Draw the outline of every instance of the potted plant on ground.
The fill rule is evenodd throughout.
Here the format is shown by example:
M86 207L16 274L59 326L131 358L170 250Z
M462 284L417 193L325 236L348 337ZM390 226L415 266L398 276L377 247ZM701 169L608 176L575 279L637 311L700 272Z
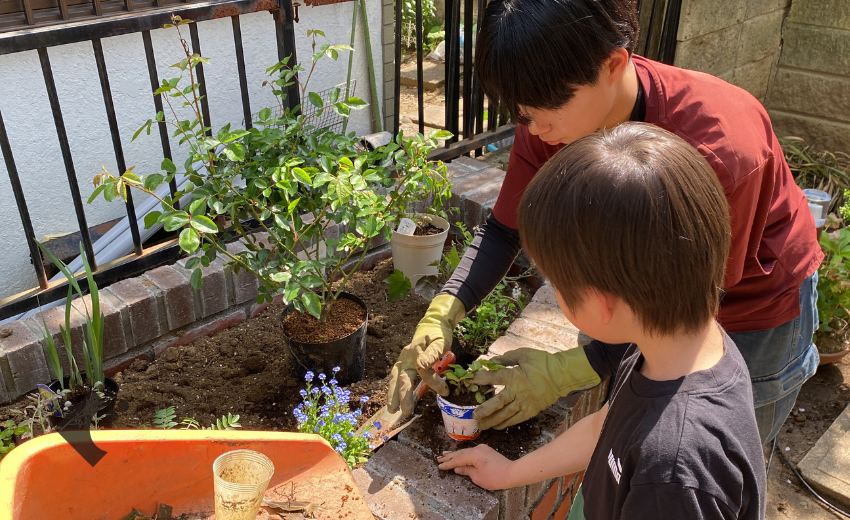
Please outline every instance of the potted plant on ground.
M266 107L250 130L234 129L227 125L213 135L203 126L199 91L193 70L206 59L192 53L180 34L185 56L175 67L189 76L189 84L182 86L183 76L165 80L155 94L162 94L175 120L167 121L190 150L184 166L190 187L172 197L160 198L163 210L146 215L146 226L161 222L167 231L180 231L180 246L186 253L200 253L187 262L193 287L201 286L200 264L205 266L221 254L235 270L245 269L256 275L260 282L258 302L269 302L279 293L289 305L282 315L282 329L302 375L309 371L329 373L334 366L342 367L336 378L342 386L361 379L364 370L367 311L362 300L343 291L350 276L363 262L374 240L382 235L387 239L401 218L398 208L410 207L422 199L430 212L439 212L450 193L445 165L428 161L427 154L447 132L432 132L429 137L406 138L400 133L391 143L371 151L363 149L354 133L343 135L329 129L313 127L297 106L292 110L284 107L285 90L297 84L303 99L316 107L315 121L328 109L344 117L367 104L356 98L340 98L340 89L332 89L326 98L308 90L309 80L321 58L337 59L339 51L352 49L347 46L316 43L322 31L308 31L314 52L309 72L302 65L289 66L288 58L268 69L270 86L281 101L277 116ZM117 178L106 172L95 177L96 188L90 200L102 194L108 201L124 195L128 186L156 196L153 190L176 175L176 166L165 159L162 172L140 177L129 170ZM248 250L232 253L226 243L240 237ZM167 118L160 112L140 129L136 135ZM191 110L190 119L179 119L176 108L179 103ZM191 202L183 209L172 203L191 192ZM180 26L190 21L173 19L179 35ZM298 79L299 73L308 75L303 82Z
M120 387L114 380L104 375L103 360L104 316L100 309L99 292L84 250L80 243L80 252L86 276L91 309L83 302L86 318L83 341L81 347L83 358L82 370L73 352L72 347L70 318L73 298L75 292L82 300L83 290L68 266L39 243L42 251L64 275L68 282L68 292L65 304L65 324L59 328L67 360L69 373L65 374L56 345L43 317L45 350L48 365L56 378L46 386L39 384L39 392L51 402L47 405L52 413L49 417L55 425L62 425L62 420L75 417L79 408L84 407L92 398L99 401L93 420L101 425L107 425L118 418L113 407Z
M487 395L494 393L494 388L490 385L475 385L472 380L476 373L483 370L499 370L505 368L489 360L477 359L466 368L456 364L450 365L451 369L444 374L450 390L449 397L437 396L438 405L441 411L447 434L455 440L474 440L481 434L473 415L474 410L487 399Z
M822 364L838 361L848 353L848 322L850 314L850 229L845 227L828 234L824 233L820 238L820 244L826 256L818 271L818 294L817 305L819 320L819 326L815 335L815 342L818 348Z

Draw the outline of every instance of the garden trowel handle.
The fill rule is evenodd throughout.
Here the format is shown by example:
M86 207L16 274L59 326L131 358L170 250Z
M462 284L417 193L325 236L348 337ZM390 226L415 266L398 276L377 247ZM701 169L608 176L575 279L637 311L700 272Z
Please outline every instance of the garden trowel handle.
M443 357L432 365L432 368L436 374L441 375L449 369L449 365L454 364L456 360L455 354L451 351L446 353ZM422 398L429 388L422 380L415 390L415 397L417 401Z

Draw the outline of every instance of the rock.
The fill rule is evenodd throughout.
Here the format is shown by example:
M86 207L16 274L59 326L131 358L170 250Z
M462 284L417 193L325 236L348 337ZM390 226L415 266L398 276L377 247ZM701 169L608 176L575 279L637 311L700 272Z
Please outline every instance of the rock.
M243 363L243 367L247 370L248 374L256 374L260 373L264 370L266 366L266 361L260 356L256 355L247 358Z
M374 326L370 324L367 327L367 335L369 335L378 338L383 338L385 334L384 335L384 331L377 326Z
M795 417L795 421L799 423L802 423L806 421L806 415L804 414L797 414Z
M133 371L140 372L144 372L149 365L147 360L142 359L138 359L133 362L130 367Z
M119 386L124 382L123 375L121 372L117 372L112 378Z
M161 359L165 361L165 362L174 363L178 361L180 357L179 351L176 348L172 347L165 350L162 354Z
M159 367L156 365L150 365L145 371L146 375L150 377L154 377L158 376L159 372Z

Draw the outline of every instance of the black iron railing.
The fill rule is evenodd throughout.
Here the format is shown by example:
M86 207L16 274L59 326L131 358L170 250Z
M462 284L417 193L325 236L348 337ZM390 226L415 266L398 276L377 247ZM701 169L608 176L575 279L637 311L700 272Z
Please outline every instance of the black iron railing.
M102 38L141 31L152 91L160 87L150 32L171 21L172 13L197 22L229 16L232 21L241 96L246 125L250 128L251 112L244 59L239 15L269 9L274 15L277 48L279 60L291 55L291 62L297 62L293 21L292 0L226 0L187 4L107 17L69 22L54 26L36 26L0 33L0 55L32 50L37 50L84 249L96 273L94 278L99 285L104 286L127 277L138 275L151 268L177 258L181 254L176 238L147 249L142 245L133 198L129 192L126 207L134 249L132 254L104 265L97 266L74 164L47 48L58 45L90 41L93 49L118 170L126 172L126 163L101 42ZM0 300L0 320L36 308L39 301L43 304L63 298L67 290L66 284L49 283L44 267L6 128L0 112L0 147L8 173L38 281L40 287ZM202 96L202 114L205 126L211 126L203 65L197 65L197 76ZM172 154L166 123L158 124L163 156L171 160ZM193 52L201 54L197 24L190 24L190 38ZM293 85L287 92L286 105L292 108L300 103L298 88ZM154 96L156 111L163 111L162 96ZM173 180L170 189L172 196L177 192Z

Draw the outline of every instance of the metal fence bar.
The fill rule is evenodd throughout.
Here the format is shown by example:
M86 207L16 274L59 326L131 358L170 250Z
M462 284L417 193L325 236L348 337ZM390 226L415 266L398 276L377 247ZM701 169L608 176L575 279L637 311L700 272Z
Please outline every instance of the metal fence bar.
M459 127L459 98L460 76L459 51L459 38L460 0L446 0L446 67L445 72L446 90L446 129L454 135L446 141L446 147L458 141Z
M142 34L152 93L156 91L160 86L151 36L150 31L144 30ZM172 160L172 154L167 125L164 114L163 120L157 123L164 158ZM180 209L180 205L179 201L175 196L177 190L176 185L176 181L173 177L169 183L170 192L175 209ZM158 94L154 96L154 102L157 112L163 112L162 94Z
M394 61L395 71L394 94L394 104L393 135L397 135L400 129L400 109L401 75L401 56L402 34L402 0L397 0L395 3L395 50ZM366 9L365 1L362 9ZM451 0L447 0L449 3Z
M31 0L23 0L23 3L26 20L28 25L35 25L34 15L33 8L32 10Z
M242 103L243 107L243 114L245 122L245 128L249 130L252 128L252 119L249 96L243 48L243 44L240 21L238 15L231 17L236 54L237 68L239 79Z
M103 11L101 3L101 0L92 0L93 6L93 14L97 16L101 16L103 15Z
M464 26L464 44L463 81L462 85L463 103L463 135L464 139L472 137L472 123L474 117L472 95L473 95L472 78L473 63L472 62L473 40L473 0L465 0L463 12Z
M108 121L119 175L123 174L127 169L112 95L101 40L96 38L91 40L98 71ZM126 195L125 205L135 252L138 255L142 255L143 251L131 189L127 190Z
M473 96L475 111L475 134L478 135L484 132L484 93L480 83L477 77L473 75ZM482 26L484 12L486 5L486 0L478 0L478 14L476 22L478 29ZM475 156L479 157L483 155L484 148L480 148L475 150Z
M201 98L201 104L203 119L203 126L210 127L204 134L211 135L211 121L204 71L203 63L198 63L195 69L196 77L199 87L199 91ZM200 47L198 27L196 23L189 24L192 48L192 52L202 56Z
M22 222L33 265L36 271L36 274L40 288L45 290L48 286L48 282L35 237L34 231L16 166L14 161L10 144L3 119L0 113L0 153L2 153L13 191L16 203Z
M97 267L83 205L63 118L47 50L46 48L39 48L38 53L58 137L71 193L83 244L86 255L93 270L97 269Z
M277 39L278 55L279 62L283 60L288 56L289 60L288 65L293 68L297 63L297 56L294 32L294 16L292 0L279 0L280 8L275 17L275 26ZM284 101L284 106L292 110L301 104L300 93L297 80L298 76L296 74L294 84L288 87L286 91L286 97Z
M670 65L674 64L677 42L677 35L681 9L681 0L668 0L667 8L665 15L658 56L657 60Z
M425 130L424 97L424 77L423 42L423 29L422 4L421 0L416 0L415 4L416 12L416 26L415 30L416 36L417 82L418 116L419 121L418 128L419 133L424 134Z

